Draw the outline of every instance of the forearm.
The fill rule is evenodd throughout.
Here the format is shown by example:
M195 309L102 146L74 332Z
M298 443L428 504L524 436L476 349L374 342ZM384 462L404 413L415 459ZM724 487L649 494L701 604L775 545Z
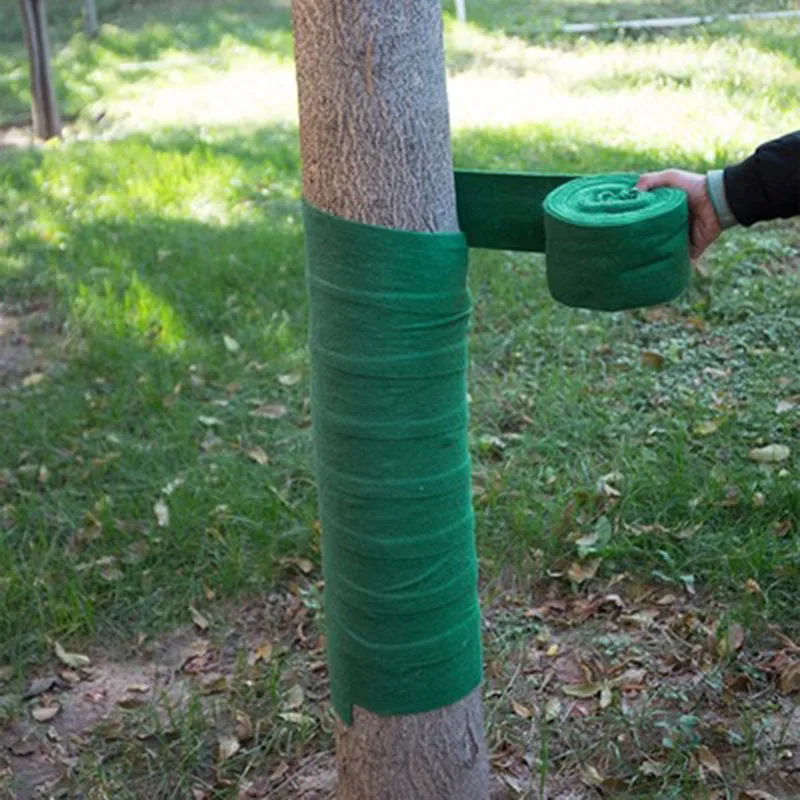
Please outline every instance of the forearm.
M708 191L723 229L737 223L748 226L760 221L791 217L800 214L800 130L761 145L749 158L737 165L708 174Z

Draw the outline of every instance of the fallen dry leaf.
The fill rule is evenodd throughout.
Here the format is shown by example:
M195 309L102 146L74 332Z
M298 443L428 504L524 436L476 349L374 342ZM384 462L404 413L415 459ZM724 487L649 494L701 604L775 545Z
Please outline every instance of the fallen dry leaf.
M286 761L282 761L269 776L270 780L277 783L286 776L289 771L289 766Z
M191 604L189 608L193 623L201 632L205 633L209 628L209 620L202 614Z
M222 420L212 416L208 416L200 415L197 419L203 426L208 427L212 427L224 425L223 424Z
M230 353L237 353L241 348L240 344L232 337L226 334L223 334L223 341L226 348Z
M692 429L692 433L697 436L709 436L715 433L724 422L725 418L718 418L720 419L709 420L699 423Z
M596 787L601 787L606 779L594 766L586 764L581 770L581 779L588 785Z
M581 683L583 684L566 685L562 686L562 692L568 696L583 699L592 698L602 691L603 686L599 683Z
M144 707L147 703L146 699L138 695L133 695L120 698L117 701L117 705L121 708L127 710L131 710Z
M250 412L250 416L275 420L279 419L288 413L288 409L285 405L279 404L266 404L256 408Z
M252 720L245 712L237 711L235 715L236 721L236 733L237 739L241 742L247 742L254 738L254 728Z
M576 562L571 565L567 573L568 578L574 583L581 583L594 578L603 560L598 558L583 564Z
M516 700L512 699L511 702L512 708L515 714L519 717L523 719L528 720L532 718L533 714L532 710L526 706Z
M273 647L271 643L265 642L257 647L251 656L251 666L261 661L266 662L271 658Z
M14 667L7 665L3 665L5 666L0 667L0 683L4 683L9 681L13 678L14 674Z
M295 684L290 690L283 706L283 708L290 711L301 707L304 701L304 693L303 689L299 684Z
M12 743L9 748L10 752L19 757L27 757L34 754L37 750L37 743L35 739L21 739Z
M607 709L611 704L613 699L613 695L611 685L607 683L604 683L600 695L600 705L601 709Z
M301 713L289 711L291 712L284 712L279 714L279 717L283 720L296 725L302 725L311 721L311 718Z
M751 578L746 581L745 586L745 591L749 594L764 594L760 586L756 580Z
M228 691L228 678L224 675L217 675L206 678L203 682L201 688L203 695L209 695L222 693Z
M170 518L169 509L165 501L161 498L155 503L154 509L153 509L156 517L157 523L159 527L168 527Z
M722 778L722 769L719 761L709 748L703 745L702 745L697 748L697 757L704 769Z
M279 375L278 380L281 385L285 387L290 388L298 384L302 378L302 375L299 373L291 373L287 374Z
M218 740L218 752L220 761L224 761L230 758L238 752L242 748L238 740L235 736L225 736L220 736Z
M86 655L74 653L70 653L64 650L60 643L54 642L54 651L58 660L66 666L74 669L78 669L89 666L92 663Z
M560 717L562 710L562 705L560 700L556 697L550 697L545 706L544 719L548 722L552 722Z
M782 671L779 680L779 689L783 695L787 695L800 692L800 662L791 662Z
M48 377L43 373L39 372L35 372L30 374L24 378L22 382L22 386L26 388L35 386L40 384Z
M32 710L31 714L34 720L41 723L49 722L59 714L61 710L60 704L56 703L48 706L38 706L33 709Z
M749 459L755 462L764 464L779 463L788 459L792 453L788 446L780 444L771 444L764 447L752 449L749 453Z
M783 414L793 410L800 404L800 396L796 396L798 395L779 401L776 406L775 411L778 414Z
M255 447L245 451L248 457L260 465L265 466L269 465L269 458L265 451L260 447Z
M654 351L643 351L641 354L641 361L643 366L653 368L659 370L663 368L665 360L663 355Z

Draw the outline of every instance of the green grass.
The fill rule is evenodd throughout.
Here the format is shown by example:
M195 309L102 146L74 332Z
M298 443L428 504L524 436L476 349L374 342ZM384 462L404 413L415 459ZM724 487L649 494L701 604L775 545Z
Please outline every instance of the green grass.
M207 613L221 648L239 604L289 585L314 621L318 577L288 575L287 558L319 559L311 455L298 146L291 87L287 8L278 5L265 17L248 4L171 4L118 10L95 44L61 26L57 64L68 111L103 108L113 136L0 154L0 295L27 323L46 378L23 385L21 374L0 379L0 663L12 664L18 681L49 660L52 640L123 654L186 622L190 603ZM795 636L800 629L796 590L800 578L798 453L799 405L779 415L776 403L800 394L800 228L785 222L730 233L709 253L688 297L666 310L604 316L558 308L547 296L541 257L473 252L470 280L477 305L472 338L471 412L479 546L487 604L512 585L521 604L550 586L578 601L625 572L631 582L699 601L710 617L745 622L754 654L773 623ZM700 170L742 158L757 142L791 128L799 96L797 45L784 23L632 39L543 42L530 34L514 3L473 3L475 25L447 24L455 157L459 166L572 171L644 170L673 164ZM194 707L142 749L133 733L107 768L86 757L78 779L121 798L126 768L141 795L183 797L192 781L213 784L207 719ZM229 706L210 727L229 724L233 708L255 709L274 727L229 764L231 775L249 763L288 758L329 743L326 711L309 730L280 717L280 703L298 665L286 656L261 686L247 669L236 674ZM487 657L500 660L542 628L515 620L488 634ZM231 85L256 90L267 77L273 97L260 122L228 92ZM774 468L749 460L749 450L772 442L793 445L792 457ZM21 77L0 85L0 108L22 114L27 103ZM565 577L572 566L601 558L597 579L577 588ZM602 4L549 4L566 18L600 18ZM146 67L118 75L119 62L175 61L160 75ZM635 15L684 11L681 3L630 4ZM511 729L502 717L489 728L495 747ZM18 48L4 44L0 59L19 66ZM77 126L85 136L98 132L87 110ZM154 507L160 499L169 507L169 524L160 526ZM669 776L685 771L683 755L673 753ZM257 415L260 408L286 407L276 420ZM627 781L634 766L622 760L614 767ZM269 457L265 466L247 454L256 447ZM550 743L570 752L578 739Z

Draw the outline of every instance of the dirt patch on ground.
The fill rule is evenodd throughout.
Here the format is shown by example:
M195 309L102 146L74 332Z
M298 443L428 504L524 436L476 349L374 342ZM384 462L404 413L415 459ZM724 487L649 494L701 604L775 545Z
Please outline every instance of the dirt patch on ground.
M486 607L486 681L484 695L493 778L492 799L587 800L606 797L658 797L680 785L683 797L779 800L800 796L800 647L779 631L753 633L724 618L724 609L681 592L615 584L600 593L528 595L508 592ZM0 785L15 798L94 796L156 797L160 791L196 800L238 799L331 800L337 791L325 643L308 590L320 582L304 575L287 590L234 607L192 612L193 623L156 642L133 642L127 654L55 652L49 668L4 697L0 682L0 715L6 707L10 722L0 735Z
M52 319L49 303L43 299L18 305L0 301L0 387L20 384L33 385L45 379L44 374L50 363L46 350L46 346L55 333L57 326Z

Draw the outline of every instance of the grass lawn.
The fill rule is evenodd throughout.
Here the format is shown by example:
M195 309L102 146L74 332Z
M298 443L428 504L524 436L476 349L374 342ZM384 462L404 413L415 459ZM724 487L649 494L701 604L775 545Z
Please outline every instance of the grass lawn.
M63 8L53 12L59 95L72 120L65 143L27 149L0 147L0 723L0 793L27 798L38 781L70 796L129 798L328 797L332 779L314 476L310 468L310 411L296 114L288 9L284 3L231 2L99 3L104 27L96 43L85 40ZM793 693L800 689L800 537L800 225L787 221L729 233L700 263L689 295L668 307L612 316L567 310L548 299L541 257L474 251L470 270L476 309L472 339L471 436L485 617L487 724L499 797L735 798L800 796L800 720ZM626 37L545 38L551 23L681 13L698 5L675 0L543 3L537 14L520 0L469 3L470 24L445 20L455 156L458 166L588 172L681 166L701 170L746 156L759 142L797 127L800 61L796 22L763 23ZM0 14L0 122L21 119L28 105L23 55L4 10ZM786 459L764 464L753 452L773 444L790 448ZM724 10L791 7L786 4L729 1Z

